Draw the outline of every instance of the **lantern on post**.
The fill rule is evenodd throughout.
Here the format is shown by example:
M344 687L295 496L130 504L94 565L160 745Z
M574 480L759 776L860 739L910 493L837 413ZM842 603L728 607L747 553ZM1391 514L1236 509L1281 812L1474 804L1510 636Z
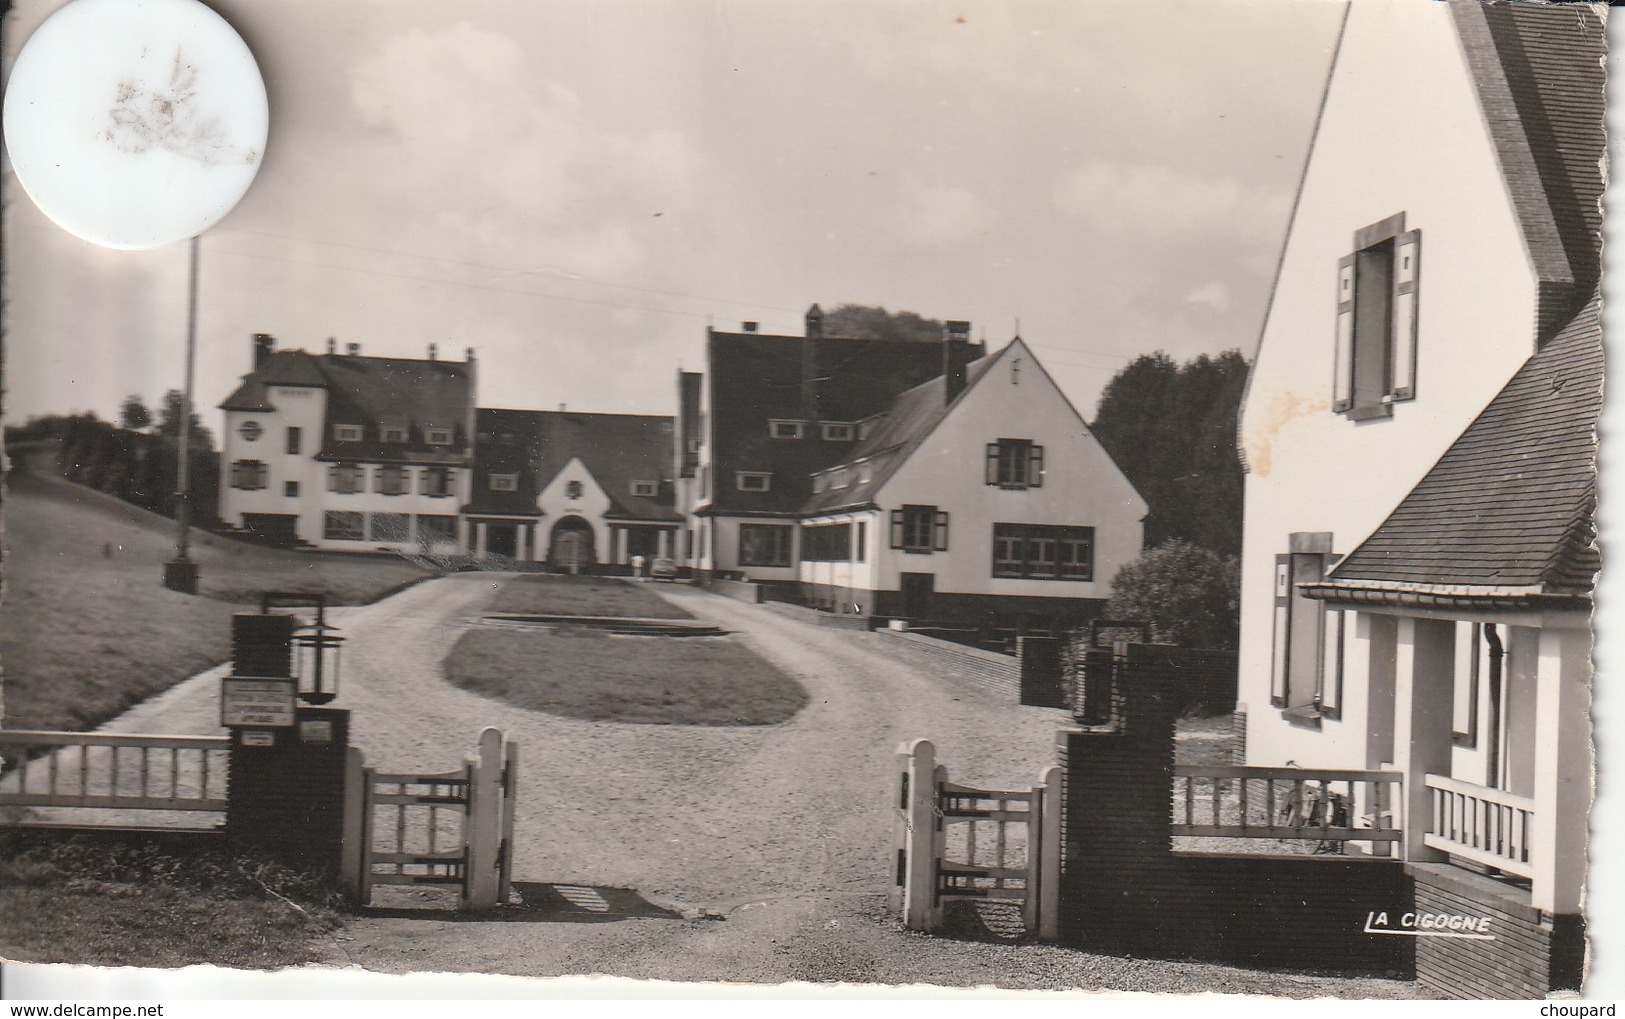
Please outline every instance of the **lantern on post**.
M345 638L339 635L338 628L325 622L325 594L309 594L265 593L262 597L262 613L269 613L272 608L315 608L315 614L312 622L302 624L292 632L290 643L291 661L291 675L297 682L299 699L307 704L316 706L328 704L336 698L340 679L341 648Z

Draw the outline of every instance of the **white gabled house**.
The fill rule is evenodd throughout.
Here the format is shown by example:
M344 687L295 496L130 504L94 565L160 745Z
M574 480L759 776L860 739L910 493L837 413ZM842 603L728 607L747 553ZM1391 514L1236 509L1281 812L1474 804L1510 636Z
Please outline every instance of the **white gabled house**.
M463 362L438 360L433 345L426 360L362 356L358 343L337 354L331 340L326 354L274 349L272 336L254 336L253 369L221 406L225 418L222 436L220 516L224 525L274 543L344 551L421 551L458 545L459 507L467 498L474 443L475 363L471 349Z
M1117 570L1141 554L1145 504L1023 341L1018 338L996 353L905 392L883 413L858 423L859 439L844 461L812 474L812 495L801 508L801 551L798 576L804 598L829 610L1017 629L1067 625L1100 613Z
M1418 875L1418 902L1448 886L1457 901L1525 909L1552 946L1579 921L1592 767L1588 722L1594 442L1602 370L1598 307L1604 108L1602 19L1589 6L1456 3L1353 3L1347 13L1242 411L1239 439L1247 468L1239 695L1245 710L1248 765L1401 771L1405 858Z

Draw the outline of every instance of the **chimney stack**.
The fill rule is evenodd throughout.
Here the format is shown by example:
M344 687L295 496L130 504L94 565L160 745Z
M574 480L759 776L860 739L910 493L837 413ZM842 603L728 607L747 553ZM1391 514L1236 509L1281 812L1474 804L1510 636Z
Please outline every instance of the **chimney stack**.
M753 334L758 332L760 324L756 321L745 321L741 323L743 333Z
M253 369L258 370L269 359L274 350L274 339L272 335L263 333L255 333L253 337Z
M328 337L326 344L326 352L328 355L332 355L336 354L336 339L332 337Z
M966 386L965 354L956 351L956 343L968 347L969 341L970 323L966 321L945 321L944 326L944 338L942 348L942 372L944 380L945 402L951 402Z
M437 360L437 344L431 342L428 346L428 360L432 362Z
M357 342L346 342L346 355L354 357L360 355L361 351L361 345Z
M818 420L818 350L823 334L823 313L816 303L808 309L805 318L805 333L802 350L801 399L803 417L809 422Z

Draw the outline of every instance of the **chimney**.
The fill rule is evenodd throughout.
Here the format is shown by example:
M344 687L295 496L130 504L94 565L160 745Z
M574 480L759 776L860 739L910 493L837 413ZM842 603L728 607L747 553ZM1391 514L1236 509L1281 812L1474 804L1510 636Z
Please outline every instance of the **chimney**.
M326 344L326 353L333 356L336 352L336 339L332 337L328 337Z
M823 335L823 313L816 303L808 309L805 318L805 335L802 348L801 401L803 417L809 422L818 420L818 347Z
M429 343L427 352L428 360L432 362L437 360L437 344L433 343Z
M465 347L466 374L468 381L468 390L465 423L465 456L467 460L466 466L472 469L477 430L478 382L477 367L474 347Z
M753 334L758 332L760 324L756 321L745 321L741 323L742 331L745 333Z
M361 345L357 342L346 342L346 356L359 356L361 352Z
M271 334L257 333L253 335L253 369L258 370L269 359L274 350L274 338Z
M946 321L944 325L944 338L942 348L942 373L944 380L945 402L951 402L966 386L965 356L964 348L968 348L969 343L970 323L966 321Z

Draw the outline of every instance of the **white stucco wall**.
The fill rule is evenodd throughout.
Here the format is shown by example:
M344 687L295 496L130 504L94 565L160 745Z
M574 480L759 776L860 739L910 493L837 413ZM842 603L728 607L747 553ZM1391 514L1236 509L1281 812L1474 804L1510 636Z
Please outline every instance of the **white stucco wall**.
M1096 440L1024 343L1018 340L1008 345L919 448L875 494L881 509L872 560L875 584L882 590L899 590L901 572L932 573L936 592L1078 598L1107 598L1115 572L1142 552L1145 503ZM992 577L994 523L1077 525L1095 527L1093 580L1089 582ZM1026 439L1044 447L1044 475L1042 487L1008 491L986 483L986 445L1001 438ZM933 505L950 513L948 551L913 555L889 548L889 511L910 504Z
M1249 465L1244 529L1240 699L1249 709L1248 754L1251 763L1365 766L1365 691L1356 681L1345 690L1342 718L1315 730L1290 725L1269 705L1274 555L1287 552L1289 533L1332 532L1334 553L1348 553L1373 531L1532 352L1536 305L1533 272L1446 4L1374 3L1353 4L1303 185L1243 411L1240 439ZM1416 399L1395 404L1393 417L1357 422L1332 411L1337 260L1352 252L1354 231L1404 211L1407 228L1422 230Z
M538 561L546 560L554 528L562 519L574 516L582 517L591 527L594 537L594 554L599 563L612 561L613 551L609 545L610 535L603 518L611 505L610 497L579 458L573 458L562 470L545 484L536 502L543 515L540 525L536 528L535 549L526 557ZM582 483L582 495L571 500L565 493L571 481Z

